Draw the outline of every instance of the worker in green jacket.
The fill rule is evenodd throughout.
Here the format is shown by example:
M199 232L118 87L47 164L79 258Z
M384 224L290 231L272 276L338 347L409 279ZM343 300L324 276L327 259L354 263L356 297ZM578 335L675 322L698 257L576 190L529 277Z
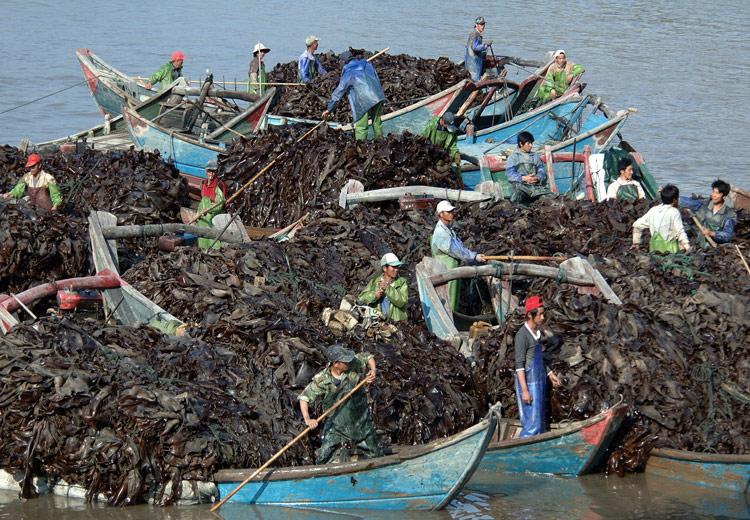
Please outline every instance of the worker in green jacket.
M321 398L323 410L327 410L347 395L363 379L369 383L375 382L376 366L373 355L364 352L357 354L341 345L333 344L325 352L330 364L325 369L314 376L311 381L298 397L300 409L306 424L310 429L314 429L319 425L318 420L311 418L309 414L309 405ZM331 413L324 427L322 444L317 453L316 464L326 464L335 461L336 450L344 442L352 442L365 458L381 457L383 453L377 442L377 438L365 391L361 388Z
M29 170L10 192L4 194L4 198L9 198L20 199L28 191L29 202L35 205L48 210L56 211L62 203L62 198L56 182L53 176L42 170L42 165L40 156L36 154L31 154L28 159L26 166Z
M226 188L223 182L217 178L218 164L216 160L212 160L207 163L205 168L206 178L201 185L201 200L198 207L198 211L201 215L198 221L198 226L208 227L212 227L212 219L223 210L224 204L226 197ZM210 238L198 238L198 246L207 250L215 240ZM213 247L215 250L221 245L217 240ZM215 208L208 210L217 204Z
M247 92L260 95L267 90L266 83L267 82L265 66L263 59L264 55L271 51L260 42L255 45L253 52L253 58L249 64Z
M566 60L566 55L564 50L561 49L556 51L554 56L555 60L549 67L543 83L538 90L538 96L541 101L545 103L556 98L565 93L568 88L575 77L583 73L585 70L583 66L579 64L575 64Z
M433 145L442 147L448 150L449 154L452 159L452 165L455 171L460 172L460 166L461 161L459 149L457 143L457 128L455 124L455 117L452 112L448 111L441 116L431 118L421 135L429 140Z
M382 273L371 280L359 296L358 301L379 310L392 321L402 321L407 319L408 287L406 279L398 275L398 268L403 264L394 253L387 253L382 257L380 262Z
M181 51L175 51L171 57L171 61L159 68L155 73L151 75L145 86L146 90L150 90L154 84L159 83L161 88L164 88L182 76L182 68L183 62L186 58Z

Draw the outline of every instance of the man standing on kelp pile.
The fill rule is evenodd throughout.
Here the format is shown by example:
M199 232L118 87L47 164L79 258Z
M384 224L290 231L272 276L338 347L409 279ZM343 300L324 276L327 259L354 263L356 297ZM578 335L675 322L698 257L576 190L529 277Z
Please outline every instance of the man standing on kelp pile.
M10 198L21 199L28 188L29 194L29 201L33 204L48 210L57 210L62 203L62 198L55 179L48 173L42 170L42 165L40 156L36 154L31 154L28 159L26 166L29 170L10 192L4 194L4 198Z
M433 257L445 265L449 269L458 267L460 261L469 262L485 262L484 254L479 254L464 247L463 243L450 227L455 217L454 212L455 208L448 200L439 202L436 209L439 218L431 238L431 252ZM453 280L448 283L448 290L450 297L451 308L455 311L458 307L460 292L460 280Z
M546 382L547 376L555 387L560 386L560 381L552 371L547 372L543 357L540 327L544 320L544 305L540 297L532 296L527 299L525 306L525 324L516 334L515 341L516 392L520 419L522 427L519 437L528 437L545 432L545 402Z
M365 60L359 60L349 51L345 51L340 58L344 65L339 83L332 95L331 100L322 115L324 119L330 116L334 110L336 105L344 94L348 96L355 125L355 140L365 140L368 134L369 118L372 118L373 137L377 138L383 136L381 117L383 103L386 99L379 79L373 66Z
M369 368L364 380L371 384L375 379L376 369L374 357L368 353L357 354L335 343L327 349L326 353L329 363L325 369L314 376L311 381L298 397L301 411L306 425L312 429L318 427L318 421L309 417L309 404L321 398L324 411L329 409L357 386L365 372ZM337 449L342 442L350 441L363 452L364 458L372 458L382 456L382 451L378 445L374 426L364 390L360 388L354 394L331 413L324 428L322 445L317 453L316 464L326 464L333 461Z
M315 79L316 77L325 75L327 71L323 67L315 53L318 47L319 38L311 35L305 39L306 49L300 56L298 62L298 71L297 80L301 83L306 83Z

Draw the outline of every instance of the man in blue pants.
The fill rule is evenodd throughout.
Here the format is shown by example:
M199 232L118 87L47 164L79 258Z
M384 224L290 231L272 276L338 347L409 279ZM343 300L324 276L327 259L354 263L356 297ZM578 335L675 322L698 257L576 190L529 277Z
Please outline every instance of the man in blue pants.
M527 299L525 306L526 314L526 324L516 333L515 342L516 389L519 413L522 429L518 438L536 435L545 432L545 402L546 382L547 376L555 387L560 385L560 381L552 371L546 371L543 358L540 326L544 320L544 305L541 299L535 295Z

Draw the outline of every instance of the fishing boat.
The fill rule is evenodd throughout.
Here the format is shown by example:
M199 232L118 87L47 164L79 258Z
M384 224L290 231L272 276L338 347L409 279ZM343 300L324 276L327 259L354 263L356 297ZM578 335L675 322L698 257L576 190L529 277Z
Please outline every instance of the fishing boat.
M534 436L522 438L515 438L521 430L520 421L503 417L499 422L497 438L491 442L478 470L484 472L515 472L546 473L567 476L583 475L593 470L605 452L626 414L627 407L622 401L601 413L584 420L565 424L550 424L550 431Z
M508 314L517 304L517 300L511 292L507 282L511 278L519 275L557 279L561 270L565 272L567 283L575 286L579 292L594 295L601 295L616 306L623 304L601 275L587 260L577 257L567 259L555 267L519 262L495 262L486 265L461 267L449 269L441 262L431 257L424 257L415 270L419 296L425 321L429 330L442 339L452 344L467 358L473 358L475 354L469 332L458 328L455 318L455 311L451 309L447 281L482 277L486 278L492 300L494 314L500 324L504 322Z
M719 488L724 490L745 493L750 493L750 455L738 455L696 452L663 448L658 448L651 451L645 471L648 474L658 475L681 482L688 482L696 485Z
M393 447L391 454L377 458L320 465L273 468L266 468L230 498L229 503L236 502L248 504L305 508L412 510L438 510L447 506L469 480L480 463L497 423L496 414L491 412L487 418L458 434L420 446ZM231 470L219 470L214 476L220 495L224 498L256 470L251 469Z
M92 96L100 111L104 115L109 115L115 117L121 115L121 106L126 105L136 105L158 93L158 89L148 90L136 80L122 73L99 58L87 48L80 48L75 51Z
M737 209L742 209L746 211L750 211L750 191L744 190L731 184L731 186L729 198L736 210Z
M123 107L123 119L128 132L136 149L150 151L159 150L164 160L173 163L180 172L198 179L198 184L205 176L205 165L211 160L217 158L218 154L226 149L226 144L238 136L247 136L257 131L262 123L275 92L275 88L270 88L254 103L249 108L238 114L232 116L230 120L223 122L214 131L206 130L205 126L196 126L186 130L181 126L167 126L157 122L155 118L150 120L131 108Z

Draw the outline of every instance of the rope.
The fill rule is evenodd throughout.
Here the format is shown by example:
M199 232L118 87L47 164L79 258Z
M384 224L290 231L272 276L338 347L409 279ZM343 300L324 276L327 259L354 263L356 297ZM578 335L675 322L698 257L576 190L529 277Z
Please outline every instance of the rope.
M31 104L41 100L52 96L73 88L89 81L91 79L86 79L82 81L54 92L43 96L33 100L2 111L0 111L0 115L4 114L17 109ZM96 76L97 78L100 76Z
M691 259L690 255L679 253L675 253L664 256L666 257L655 256L654 253L650 253L651 258L658 258L663 262L662 271L665 271L671 268L675 268L684 272L688 281L694 281L695 274L699 274L710 277L714 276L710 273L698 270L690 266Z
M713 437L715 434L715 422L716 413L718 412L726 419L728 416L731 420L733 416L730 408L728 408L729 415L716 406L714 400L714 387L720 387L724 381L728 378L728 372L726 368L717 366L709 363L703 363L694 367L691 374L694 380L698 382L705 382L708 386L708 397L709 399L707 417L700 425L707 437Z

